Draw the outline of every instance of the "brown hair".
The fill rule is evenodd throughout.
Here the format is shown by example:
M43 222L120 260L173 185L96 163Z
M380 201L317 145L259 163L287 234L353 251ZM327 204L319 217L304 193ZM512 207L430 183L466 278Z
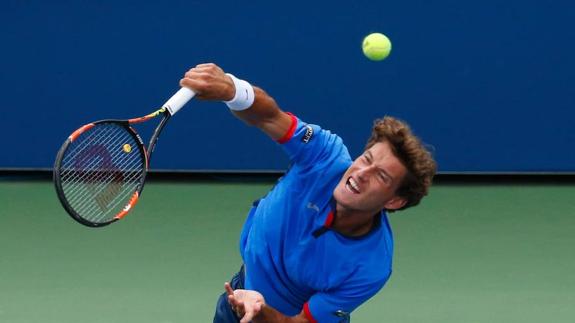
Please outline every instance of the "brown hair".
M392 117L387 116L383 118L375 120L371 136L367 142L366 149L368 149L378 142L388 142L394 154L402 163L407 168L407 173L398 187L396 191L397 195L406 199L406 204L400 210L419 204L422 198L427 195L436 171L436 164L430 152L420 140L420 139L413 134L409 126L404 122Z

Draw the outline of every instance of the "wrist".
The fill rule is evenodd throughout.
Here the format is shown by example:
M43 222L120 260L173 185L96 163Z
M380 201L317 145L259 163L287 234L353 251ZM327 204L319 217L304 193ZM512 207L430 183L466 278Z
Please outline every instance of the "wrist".
M235 92L234 97L228 101L224 101L231 110L240 111L248 109L253 103L255 99L255 93L253 87L247 81L236 78L234 75L228 73L227 76L231 78L234 84Z
M262 323L269 322L269 315L266 315L267 310L268 312L267 306L264 301L264 303L261 306L259 311L255 314L253 318L252 323Z

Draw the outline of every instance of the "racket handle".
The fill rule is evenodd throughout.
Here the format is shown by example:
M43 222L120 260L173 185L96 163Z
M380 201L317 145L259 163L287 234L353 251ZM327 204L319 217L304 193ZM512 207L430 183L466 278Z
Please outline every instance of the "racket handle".
M188 88L182 87L179 91L174 94L162 107L167 109L172 116L184 106L188 102L195 96L195 92Z

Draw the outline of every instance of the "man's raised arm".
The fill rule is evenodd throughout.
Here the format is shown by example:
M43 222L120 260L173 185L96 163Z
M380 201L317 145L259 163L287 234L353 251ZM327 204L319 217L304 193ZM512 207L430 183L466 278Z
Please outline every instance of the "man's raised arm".
M231 110L236 117L248 124L259 128L270 137L275 140L279 140L289 131L293 121L291 116L281 110L273 98L260 88L251 86L250 84L225 73L221 68L211 62L206 64L200 64L186 72L184 78L180 81L180 85L190 88L195 91L198 99L227 102Z

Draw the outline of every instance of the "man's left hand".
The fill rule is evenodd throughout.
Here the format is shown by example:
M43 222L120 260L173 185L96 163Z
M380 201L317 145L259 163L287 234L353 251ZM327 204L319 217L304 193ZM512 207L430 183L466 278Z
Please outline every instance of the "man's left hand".
M241 318L240 323L248 323L252 321L255 316L260 312L265 304L265 300L262 294L256 291L250 290L239 289L233 290L230 285L227 281L224 286L228 296L228 301L232 307L232 308Z

